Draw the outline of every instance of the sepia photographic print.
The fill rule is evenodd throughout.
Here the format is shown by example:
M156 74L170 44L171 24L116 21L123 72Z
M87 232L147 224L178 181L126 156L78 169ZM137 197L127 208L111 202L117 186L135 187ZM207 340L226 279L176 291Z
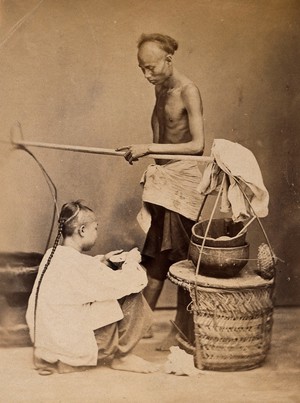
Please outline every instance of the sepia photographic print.
M187 402L212 403L300 403L300 262L299 163L300 97L300 1L293 0L0 0L0 369L0 403L176 403Z

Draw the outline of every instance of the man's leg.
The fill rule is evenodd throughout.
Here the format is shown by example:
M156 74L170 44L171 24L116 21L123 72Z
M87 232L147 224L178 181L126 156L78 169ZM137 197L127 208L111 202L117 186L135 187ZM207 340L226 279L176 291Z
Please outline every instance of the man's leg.
M164 284L164 280L158 280L149 276L148 277L148 283L145 289L144 288L143 294L151 309L154 310L155 308L160 295Z
M169 255L170 259L169 266L179 261L184 260L187 258L192 228L194 224L193 221L173 212L166 212L165 221L169 220L170 235L169 235L172 241L172 249ZM179 286L177 290L177 308L175 321L176 327L174 325L171 330L158 349L163 351L168 350L173 345L179 344L176 337L178 332L177 326L191 343L194 341L194 327L193 316L186 310L191 301L189 292Z
M143 264L147 271L148 279L148 283L144 290L143 289L143 294L151 309L154 311L163 288L164 282L166 278L170 264L169 260L167 258L167 253L162 252L155 258L144 257ZM145 335L145 338L153 337L153 333L150 327L148 334Z
M168 252L160 252L155 258L151 258L146 256L143 256L142 264L146 269L148 277L148 283L143 292L144 296L152 310L154 310L162 290L170 266L170 262L168 259Z
M175 323L185 337L193 346L195 337L194 332L194 325L193 314L190 312L188 310L191 303L191 299L189 291L181 287L178 287L177 298L177 311L175 321Z
M111 364L111 368L119 370L142 373L151 373L157 371L158 368L152 363L141 358L131 353L131 352L141 338L145 335L152 323L152 312L143 295L140 292L139 294L135 294L125 297L125 298L121 305L124 317L118 324L119 337L118 350Z
M170 266L176 262L187 258L188 250L191 234L191 230L194 222L176 213L166 210L160 206L151 205L149 206L152 217L151 227L148 233L144 247L143 264L147 271L149 282L144 291L144 295L152 310L154 311ZM184 290L179 287L177 294L177 310L175 322L178 327L185 335L186 321L189 321L189 334L193 335L193 321L192 316L185 310L190 301ZM177 330L174 325L170 332L164 340L158 350L169 350L170 346L179 344L176 339ZM152 337L152 332L148 333L147 337ZM147 254L155 257L149 258Z
M98 358L111 357L110 367L114 369L142 373L150 373L157 370L155 365L131 353L133 349L148 329L152 321L152 313L142 294L133 294L122 299L120 303L124 316L124 318L118 322L95 331L99 351Z
M142 293L132 294L125 297L121 303L121 306L124 316L122 320L118 322L118 330L119 334L118 351L117 355L124 355L130 353L143 336L146 334L152 323L153 318L153 314Z
M152 312L142 294L138 293L139 294L132 294L123 298L119 302L125 317L119 321L103 327L94 331L96 340L98 347L98 359L103 360L110 359L116 355L128 354L136 345L148 330L152 322Z
M178 286L177 291L177 307L175 321L176 327L172 325L170 332L162 342L159 347L155 348L159 351L165 351L169 350L171 346L178 345L177 335L179 330L192 345L194 341L194 327L193 316L186 310L191 300L190 296L188 291L184 290L182 287Z

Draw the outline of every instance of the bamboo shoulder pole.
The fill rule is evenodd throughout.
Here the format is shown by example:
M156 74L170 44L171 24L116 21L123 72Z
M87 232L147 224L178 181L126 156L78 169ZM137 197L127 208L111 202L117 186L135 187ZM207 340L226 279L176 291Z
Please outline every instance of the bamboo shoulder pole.
M87 153L104 155L119 156L124 157L125 152L117 151L113 149L102 148L72 145L68 145L52 143L39 142L29 141L24 141L23 136L21 125L18 123L12 127L11 132L11 140L12 144L19 147L24 146L44 148L62 150L67 151ZM213 157L202 156L188 155L166 154L147 154L145 157L156 159L181 160L185 160L196 161L200 163L205 163L213 161ZM19 135L17 139L17 134Z

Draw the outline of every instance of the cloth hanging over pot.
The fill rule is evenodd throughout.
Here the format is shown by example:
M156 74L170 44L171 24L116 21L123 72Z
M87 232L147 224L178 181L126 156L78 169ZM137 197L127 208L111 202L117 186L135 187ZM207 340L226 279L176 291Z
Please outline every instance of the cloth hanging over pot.
M231 207L233 221L243 221L254 215L260 217L264 217L268 215L269 194L264 184L260 168L255 157L251 151L239 144L223 139L215 139L212 147L211 154L215 161L210 163L205 168L202 179L197 189L202 194L210 194L218 190L224 173L227 175L221 203L221 211L226 212ZM251 203L251 208L243 193L244 192Z

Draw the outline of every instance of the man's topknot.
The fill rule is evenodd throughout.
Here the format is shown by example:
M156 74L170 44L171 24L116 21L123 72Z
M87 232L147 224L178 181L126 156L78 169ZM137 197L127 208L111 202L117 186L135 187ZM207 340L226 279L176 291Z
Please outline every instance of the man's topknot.
M163 50L167 53L173 55L178 48L178 42L174 39L171 37L167 35L156 33L152 33L150 34L142 34L139 39L137 45L138 49L146 42L157 42L160 47Z

